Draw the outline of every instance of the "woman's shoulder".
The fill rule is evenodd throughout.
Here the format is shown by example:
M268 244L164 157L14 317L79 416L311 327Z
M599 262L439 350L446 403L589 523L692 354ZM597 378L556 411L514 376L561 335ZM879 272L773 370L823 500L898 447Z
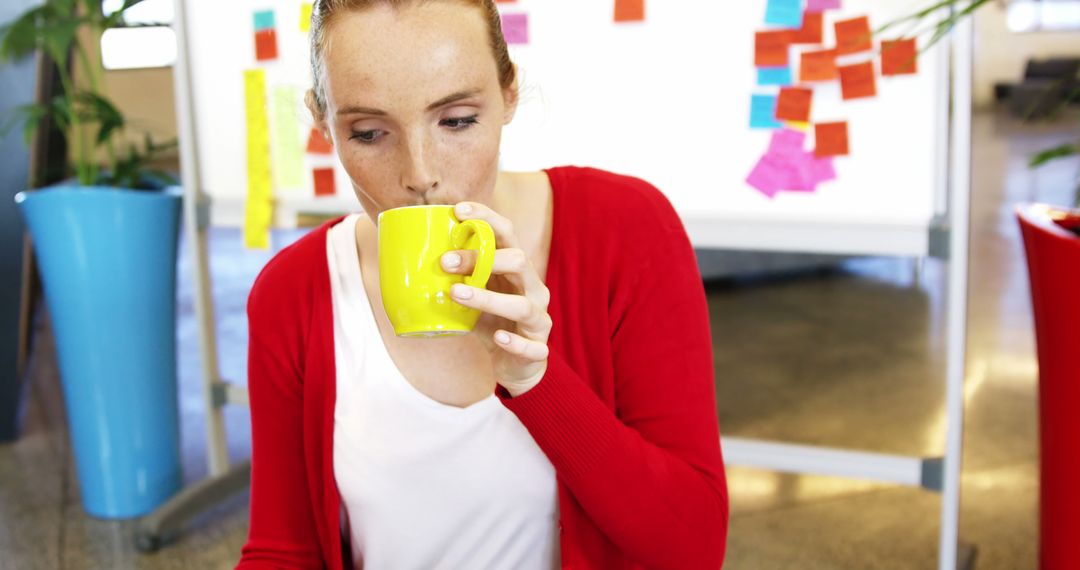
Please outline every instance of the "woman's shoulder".
M328 230L342 219L338 218L323 223L274 255L263 268L254 281L248 300L249 313L255 308L263 305L286 306L297 307L296 300L310 297L318 288L320 278L325 281L329 279L326 255L326 242Z
M640 229L659 224L668 228L682 230L682 224L673 206L664 193L651 183L641 178L591 167L571 166L562 166L546 170L552 179L553 190L569 204L569 208L561 209L562 212L574 212L594 222L601 220L618 224L631 224ZM579 223L578 219L567 222Z

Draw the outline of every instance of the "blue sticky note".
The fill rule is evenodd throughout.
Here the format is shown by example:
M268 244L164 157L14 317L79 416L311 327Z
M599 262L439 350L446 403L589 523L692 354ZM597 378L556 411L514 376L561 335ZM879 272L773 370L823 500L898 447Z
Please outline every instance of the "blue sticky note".
M273 10L265 10L263 11L258 11L254 13L254 23L255 31L258 31L275 28L275 16Z
M803 19L802 4L802 0L768 0L765 19L766 24L795 28L801 28Z
M784 127L775 117L775 113L777 101L777 97L773 95L753 95L752 98L750 122L750 128L755 129L775 129Z
M761 67L757 68L757 84L763 86L788 86L792 84L792 75L790 67L785 66L783 67Z

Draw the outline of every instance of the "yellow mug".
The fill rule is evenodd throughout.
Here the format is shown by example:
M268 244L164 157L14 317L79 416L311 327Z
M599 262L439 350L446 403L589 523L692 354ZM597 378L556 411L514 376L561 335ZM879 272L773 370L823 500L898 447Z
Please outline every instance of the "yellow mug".
M475 219L459 222L453 214L453 205L427 205L396 208L384 211L378 216L378 238L380 281L383 306L396 334L405 337L430 337L466 334L472 330L480 316L480 311L460 305L451 298L450 289L455 282L479 288L486 287L492 268L496 246L493 230L487 222ZM440 263L442 255L449 251L475 249L478 253L473 275L465 276L444 272Z

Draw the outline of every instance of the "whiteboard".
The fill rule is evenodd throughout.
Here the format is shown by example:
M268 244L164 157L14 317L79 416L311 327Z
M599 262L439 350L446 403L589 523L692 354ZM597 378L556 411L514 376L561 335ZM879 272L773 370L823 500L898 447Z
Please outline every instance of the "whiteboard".
M816 192L782 192L771 200L745 183L746 177L767 146L771 131L749 129L751 94L776 92L776 87L757 87L753 64L754 32L764 29L765 1L647 0L647 22L613 23L613 0L520 0L499 6L502 11L528 13L530 44L510 47L521 74L522 98L515 120L504 129L500 168L519 172L566 164L592 166L644 178L664 192L681 216L696 247L860 254L925 255L929 224L943 201L947 139L947 54L937 47L920 57L918 76L878 77L877 97L842 102L838 82L814 85L812 121L848 120L851 155L834 160L838 179L818 185ZM265 68L269 86L293 85L301 93L310 86L307 36L299 30L300 4L297 0L189 0L187 7L193 97L201 187L213 200L212 224L240 225L247 188L243 69ZM275 188L278 225L291 225L297 211L358 211L360 207L335 156L306 155L304 168L335 165L338 196L314 199L309 175L303 188ZM844 0L843 9L825 13L825 45L833 45L832 21L868 14L874 28L918 6L913 0ZM267 64L254 61L253 11L274 8L278 33L279 60ZM300 98L295 111L305 140L311 120ZM853 63L871 58L871 54L847 56L840 63Z

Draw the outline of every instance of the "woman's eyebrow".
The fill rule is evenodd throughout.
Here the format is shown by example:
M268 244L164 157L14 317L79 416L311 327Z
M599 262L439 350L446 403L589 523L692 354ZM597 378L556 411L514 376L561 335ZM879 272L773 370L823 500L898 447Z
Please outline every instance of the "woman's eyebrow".
M455 102L475 96L481 93L483 89L471 89L469 90L459 91L442 98L428 105L426 111L431 111ZM337 111L337 115L365 114L379 116L384 116L388 114L381 110L367 107L357 106L347 106Z

